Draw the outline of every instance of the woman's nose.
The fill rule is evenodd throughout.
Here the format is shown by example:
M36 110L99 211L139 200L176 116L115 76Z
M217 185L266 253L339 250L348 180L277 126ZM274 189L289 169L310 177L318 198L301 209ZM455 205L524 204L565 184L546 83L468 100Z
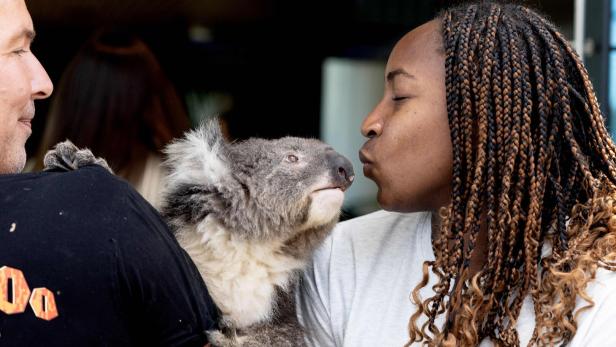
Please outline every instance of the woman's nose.
M375 107L365 118L361 126L361 132L363 136L370 138L381 135L382 130L382 119L380 114L381 112L380 107L382 103L378 103Z

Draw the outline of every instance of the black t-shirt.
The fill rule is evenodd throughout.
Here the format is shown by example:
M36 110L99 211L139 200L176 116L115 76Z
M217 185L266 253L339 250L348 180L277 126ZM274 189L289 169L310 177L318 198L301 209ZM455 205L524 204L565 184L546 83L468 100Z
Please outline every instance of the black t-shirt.
M204 331L215 328L217 317L216 309L196 268L179 245L157 212L126 183L97 166L89 166L76 171L7 175L0 175L0 346L203 346L207 341Z

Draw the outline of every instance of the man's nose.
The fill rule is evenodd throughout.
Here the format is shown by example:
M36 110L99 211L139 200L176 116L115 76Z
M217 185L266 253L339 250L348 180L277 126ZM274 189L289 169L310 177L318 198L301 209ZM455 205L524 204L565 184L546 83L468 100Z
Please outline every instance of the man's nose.
M31 82L32 98L36 100L37 99L43 99L48 98L51 94L53 90L53 84L50 79L47 73L37 58L33 56L33 59L31 69Z

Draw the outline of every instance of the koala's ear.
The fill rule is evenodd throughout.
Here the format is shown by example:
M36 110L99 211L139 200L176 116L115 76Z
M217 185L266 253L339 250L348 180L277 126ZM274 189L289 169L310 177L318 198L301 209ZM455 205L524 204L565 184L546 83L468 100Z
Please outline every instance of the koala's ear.
M203 123L195 130L187 132L183 138L176 140L167 146L164 150L166 157L164 165L168 173L167 184L171 186L177 186L183 184L219 184L227 177L229 177L230 168L228 154L228 144L223 137L217 117Z

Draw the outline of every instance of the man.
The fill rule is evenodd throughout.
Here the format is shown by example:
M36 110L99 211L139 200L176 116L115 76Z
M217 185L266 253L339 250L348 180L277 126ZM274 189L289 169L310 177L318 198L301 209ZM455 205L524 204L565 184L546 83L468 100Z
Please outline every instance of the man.
M54 88L47 74L35 56L30 51L30 45L34 35L33 24L23 1L0 1L0 55L0 149L0 173L14 173L19 172L23 169L26 158L24 145L31 132L30 122L34 116L34 100L48 98Z
M25 142L31 133L30 123L34 115L34 100L46 98L52 93L52 84L43 68L29 49L34 33L32 21L23 0L0 0L0 174L0 304L0 346L134 346L139 345L202 346L207 342L205 331L213 328L217 319L214 306L194 265L181 249L157 213L128 185L95 165L77 171L19 174L25 163Z

